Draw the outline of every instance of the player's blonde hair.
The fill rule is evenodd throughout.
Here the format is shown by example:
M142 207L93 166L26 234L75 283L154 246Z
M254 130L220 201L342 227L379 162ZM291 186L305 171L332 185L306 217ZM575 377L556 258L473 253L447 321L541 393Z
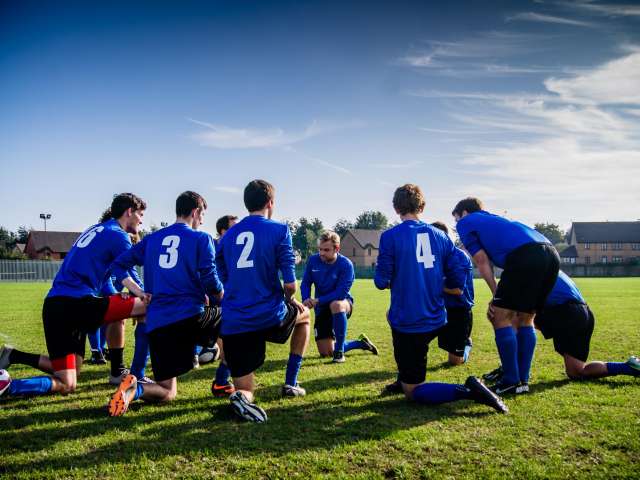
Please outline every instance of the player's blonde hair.
M340 246L340 237L336 232L329 230L324 230L318 239L318 244L325 243L323 242L331 241L335 248Z

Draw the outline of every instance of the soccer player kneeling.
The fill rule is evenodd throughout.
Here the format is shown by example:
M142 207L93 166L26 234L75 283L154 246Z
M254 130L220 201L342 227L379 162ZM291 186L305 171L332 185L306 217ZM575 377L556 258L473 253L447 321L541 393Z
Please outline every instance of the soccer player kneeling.
M469 377L464 385L426 382L426 362L429 344L440 332L446 323L447 319L443 296L444 278L448 278L454 288L463 288L465 279L465 272L457 257L454 244L446 234L432 226L420 221L419 216L424 210L425 203L423 193L417 185L408 184L396 189L393 199L394 210L400 215L402 223L382 233L374 282L378 289L391 289L391 303L388 313L388 320L391 326L395 360L398 366L399 378L406 397L420 403L437 404L467 399L490 406L499 412L506 413L507 409L502 400L475 377Z
M225 295L222 301L222 319L221 336L223 340L225 358L232 375L236 391L230 397L231 404L236 414L247 421L264 422L268 418L263 409L253 403L255 386L254 373L265 361L266 341L283 344L291 337L289 358L287 366L285 382L281 392L284 397L305 396L305 390L298 385L297 379L309 337L309 310L294 298L296 290L295 259L289 227L285 224L271 220L275 202L274 187L264 180L254 180L247 185L244 191L244 202L249 215L229 229L220 242L216 260L225 289ZM284 289L280 280L279 273L283 275Z
M193 352L197 344L206 345L217 338L221 316L219 306L205 306L207 296L213 299L223 297L223 287L217 275L213 242L208 233L196 231L203 222L207 205L205 199L195 192L188 191L181 194L176 201L176 223L146 236L130 250L118 257L112 266L115 277L135 295L145 295L127 274L134 265L144 265L144 283L152 297L147 310L146 322L152 367L156 383L142 383L132 374L126 375L108 404L109 416L120 416L126 412L131 401L139 398L155 402L173 401L177 394L177 377L193 369Z

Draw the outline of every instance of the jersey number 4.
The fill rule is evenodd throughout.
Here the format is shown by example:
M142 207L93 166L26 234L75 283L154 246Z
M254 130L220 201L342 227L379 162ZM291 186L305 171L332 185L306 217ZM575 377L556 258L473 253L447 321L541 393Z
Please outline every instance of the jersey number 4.
M423 264L425 269L432 268L434 267L435 256L432 255L432 251L430 242L429 237L427 233L418 233L417 236L416 252L417 262Z
M170 269L176 266L178 259L178 248L180 241L180 237L176 235L169 235L163 239L162 246L167 247L165 252L159 256L159 265L161 268Z
M236 245L244 245L240 256L237 262L237 268L250 268L254 266L253 260L249 260L249 256L251 253L254 243L254 236L253 232L247 231L239 234L236 239Z

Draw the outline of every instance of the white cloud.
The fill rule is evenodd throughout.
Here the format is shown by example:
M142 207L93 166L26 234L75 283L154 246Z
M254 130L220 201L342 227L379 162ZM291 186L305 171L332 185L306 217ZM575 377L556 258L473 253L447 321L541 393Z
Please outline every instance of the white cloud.
M611 17L622 16L640 16L640 6L629 4L602 4L594 2L590 0L586 0L586 1L560 2L561 5L574 9L579 9L593 13Z
M526 21L557 24L586 27L593 27L597 25L591 22L590 22L549 15L532 12L523 12L506 17L506 21Z

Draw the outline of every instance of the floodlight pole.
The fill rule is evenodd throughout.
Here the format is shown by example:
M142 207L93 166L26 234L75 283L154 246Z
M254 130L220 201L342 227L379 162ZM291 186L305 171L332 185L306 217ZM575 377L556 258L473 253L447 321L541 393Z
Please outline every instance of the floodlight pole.
M46 224L47 220L51 219L52 215L48 213L40 213L39 217L43 220L44 224L44 229L45 233L47 231L47 227Z

